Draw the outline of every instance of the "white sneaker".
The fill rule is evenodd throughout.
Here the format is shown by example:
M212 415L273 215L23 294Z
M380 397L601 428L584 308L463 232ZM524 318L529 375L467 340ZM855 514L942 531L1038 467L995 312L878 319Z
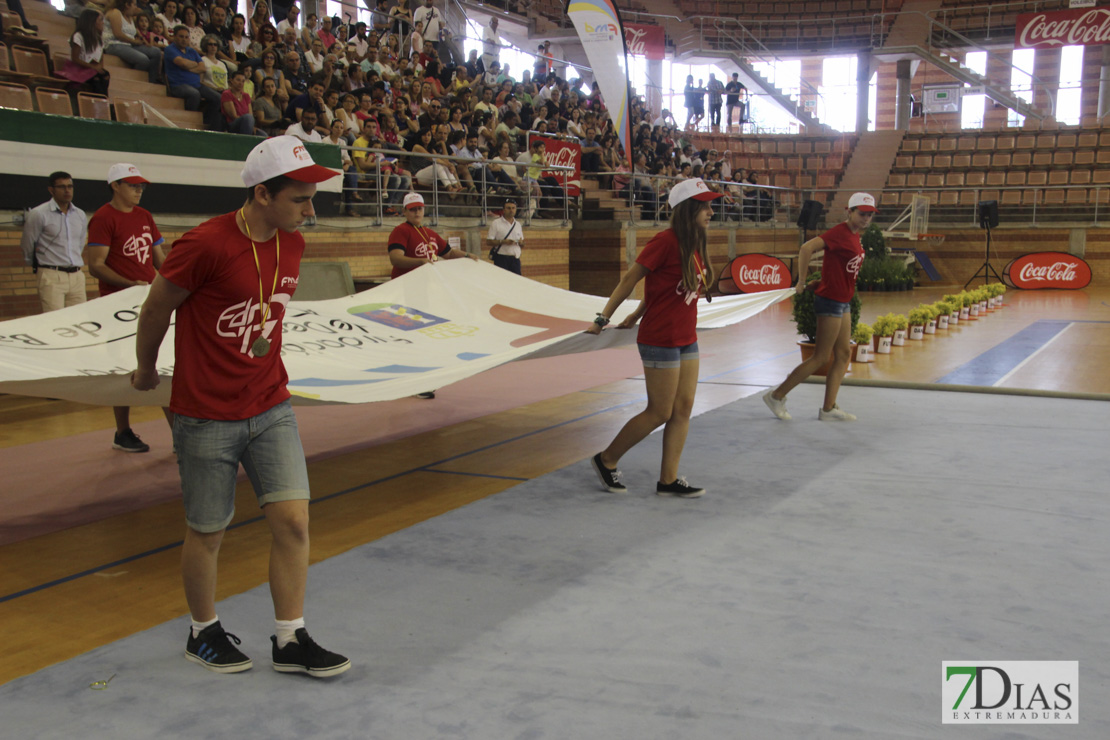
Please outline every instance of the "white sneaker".
M762 395L762 399L771 411L778 419L788 421L792 418L786 409L786 404L785 399L780 400L773 397L773 390L769 390Z
M835 421L853 421L858 420L856 416L841 409L835 404L831 410L825 411L823 408L819 410L819 420L824 421L828 420Z

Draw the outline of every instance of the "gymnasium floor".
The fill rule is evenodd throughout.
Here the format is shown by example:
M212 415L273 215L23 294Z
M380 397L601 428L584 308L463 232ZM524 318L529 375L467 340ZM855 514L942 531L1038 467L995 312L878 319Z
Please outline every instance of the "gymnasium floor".
M313 495L313 562L320 562L530 480L575 464L586 489L596 484L586 462L644 401L634 349L578 355L571 367L557 359L518 362L440 391L435 402L407 399L372 406L301 409L298 413L309 456ZM94 485L111 490L114 466L124 467L161 491L143 507L76 526L0 545L0 622L19 638L0 664L0 684L184 615L177 565L183 523L171 489L176 470L168 451L169 435L157 409L134 410L138 430L155 448L150 455L124 457L108 448L111 412L67 403L0 396L0 458L5 478L11 482L31 468L37 471L33 484L8 496L65 495L48 472L78 460L96 460ZM870 365L854 364L850 378L916 384L943 383L1056 393L1110 395L1110 375L1104 371L1110 354L1110 290L1090 289L1080 292L1008 292L1005 309L949 332L910 343ZM696 413L704 413L757 393L780 381L799 359L786 302L734 327L701 334L701 374ZM268 535L246 483L241 486L233 532L224 543L218 599L245 592L265 582ZM953 289L920 288L906 293L864 294L863 321L892 310L903 311ZM869 388L852 386L843 389L840 404L848 410ZM795 420L817 413L791 402Z

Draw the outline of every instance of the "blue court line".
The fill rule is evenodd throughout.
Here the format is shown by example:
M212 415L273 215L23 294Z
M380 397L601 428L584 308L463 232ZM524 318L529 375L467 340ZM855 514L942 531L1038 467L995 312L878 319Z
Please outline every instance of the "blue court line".
M310 500L310 506L344 495L396 479L415 472L449 473L449 471L428 470L429 468L447 463L474 454L485 451L529 437L640 402L641 398L605 408L582 416L519 435L515 437L452 456L438 461L354 486L350 488ZM0 603L6 602L122 565L184 545L182 539L162 546L115 561L90 568L86 570L0 597ZM263 514L230 525L227 529L232 530L265 520ZM523 481L528 480L505 477L505 479ZM478 475L480 474L451 473L465 475Z
M437 473L441 474L466 476L523 482L530 480L529 478L478 473L458 471L441 470L437 470L429 468L422 468L419 472Z
M992 386L1074 322L1067 320L1041 320L1034 323L939 379L935 382L942 384L955 384L985 386Z

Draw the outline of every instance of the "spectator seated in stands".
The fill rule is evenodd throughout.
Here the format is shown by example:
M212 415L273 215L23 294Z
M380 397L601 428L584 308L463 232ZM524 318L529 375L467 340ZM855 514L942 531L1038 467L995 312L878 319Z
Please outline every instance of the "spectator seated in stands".
M311 76L301 64L299 52L286 50L284 61L284 78L288 94L290 98L302 93L306 92L311 81Z
M254 81L256 90L261 89L263 80L268 78L273 80L275 84L275 93L273 98L282 110L287 107L292 96L289 93L289 86L283 71L276 66L278 57L274 50L262 51L260 64L254 72Z
M292 125L285 131L285 135L295 136L305 142L318 143L322 142L323 138L320 133L316 129L318 118L316 112L311 108L306 108L301 111L300 122Z
M384 189L382 199L385 204L384 213L388 215L396 215L399 211L394 206L400 205L405 194L411 189L412 179L409 173L402 168L395 156L384 156L379 153L361 151L357 148L380 149L384 148L383 143L378 136L376 123L372 120L366 120L362 132L354 144L356 148L352 154L357 172L362 176L362 182L376 191L379 181Z
M60 70L56 70L56 74L73 82L82 84L94 93L107 94L110 80L110 76L102 61L103 50L102 35L104 24L104 16L97 10L85 9L78 18L75 32L70 39L70 58Z
M252 113L252 103L251 96L243 91L246 80L246 73L241 70L236 70L230 74L229 88L222 92L221 105L227 129L230 133L250 135L256 134L255 119ZM261 135L267 135L262 131L257 131Z
M325 113L324 94L324 86L319 83L312 83L307 92L292 99L286 109L284 116L293 121L301 121L303 110L312 110L316 115L317 121L321 121Z
M290 125L291 121L283 116L281 108L275 98L276 84L273 78L268 77L263 80L258 97L253 100L252 108L256 126L268 135L276 135L284 133L285 129Z
M206 105L204 119L206 127L210 130L219 130L222 125L221 102L221 93L210 87L202 85L200 76L206 72L206 66L199 53L189 45L189 29L183 25L178 25L174 31L173 43L166 49L165 58L166 74L170 96L184 99L186 110L199 111L202 100Z
M131 67L148 73L149 82L157 84L160 80L163 51L154 47L145 45L137 35L134 19L140 12L137 0L113 0L113 6L105 15L105 19L103 35L104 53L118 57Z

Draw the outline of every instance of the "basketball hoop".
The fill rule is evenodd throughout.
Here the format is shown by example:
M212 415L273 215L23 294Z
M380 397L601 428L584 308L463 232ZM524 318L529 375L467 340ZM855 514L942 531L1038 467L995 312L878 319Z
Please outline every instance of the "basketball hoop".
M932 247L938 247L945 241L946 235L942 234L924 233L918 234L918 241L925 241Z

